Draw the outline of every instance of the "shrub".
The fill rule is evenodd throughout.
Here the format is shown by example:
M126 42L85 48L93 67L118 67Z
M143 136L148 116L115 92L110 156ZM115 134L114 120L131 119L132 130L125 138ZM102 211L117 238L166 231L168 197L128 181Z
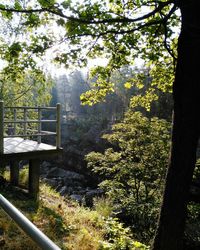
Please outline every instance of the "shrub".
M139 112L134 112L130 110L125 114L124 120L120 123L114 125L112 129L112 133L102 136L111 143L112 147L106 149L104 153L92 152L87 155L86 159L90 168L101 177L100 187L104 189L108 197L115 205L115 210L122 219L130 225L135 233L139 238L147 241L151 238L156 222L162 189L167 166L170 134L169 129L169 123L156 117L149 119L145 117Z

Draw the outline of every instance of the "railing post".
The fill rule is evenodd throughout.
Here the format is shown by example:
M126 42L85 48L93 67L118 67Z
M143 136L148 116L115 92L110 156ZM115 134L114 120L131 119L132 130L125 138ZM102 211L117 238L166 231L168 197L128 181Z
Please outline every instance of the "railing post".
M27 118L27 110L28 109L24 108L24 135L28 134L27 133L27 122L26 124Z
M14 131L13 132L15 136L16 134L16 125L17 115L17 111L18 110L14 109Z
M3 154L4 152L4 105L2 100L0 100L0 154Z
M39 105L38 108L38 122L39 120L38 127L38 134L41 134L41 117L42 119L41 113L41 109ZM41 143L41 135L39 135L37 139L38 143Z
M56 121L57 119L56 126L56 147L59 148L60 148L61 144L61 104L59 103L57 103L56 108L57 108L56 111L57 109L56 116Z

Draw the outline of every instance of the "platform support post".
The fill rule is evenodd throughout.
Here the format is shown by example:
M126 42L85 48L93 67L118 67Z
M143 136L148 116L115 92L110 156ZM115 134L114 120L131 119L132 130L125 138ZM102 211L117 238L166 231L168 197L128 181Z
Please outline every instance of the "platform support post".
M11 184L17 186L19 183L19 162L17 161L11 161L10 164L10 180Z
M32 159L30 160L29 161L29 193L34 199L34 200L38 201L39 195L39 182L40 166L40 160L38 159Z

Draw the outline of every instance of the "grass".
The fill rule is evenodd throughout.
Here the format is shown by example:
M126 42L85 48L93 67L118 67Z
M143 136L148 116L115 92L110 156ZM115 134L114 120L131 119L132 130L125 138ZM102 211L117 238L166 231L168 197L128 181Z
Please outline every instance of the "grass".
M68 199L62 197L51 188L45 184L41 183L40 188L40 200L38 205L24 195L19 190L15 190L9 186L1 192L4 196L20 210L43 232L59 246L62 250L125 250L132 249L130 250L149 249L137 241L136 243L131 237L130 231L115 219L110 217L110 213L108 201L102 200L96 203L97 211L93 210L83 207ZM3 236L3 241L0 240L0 249L5 250L35 250L39 249L33 241L22 231L16 225L5 213L1 208L0 210L0 232L4 232L0 237L1 239ZM102 207L103 210L103 203L105 203L106 211L98 211ZM1 245L2 241L6 244Z

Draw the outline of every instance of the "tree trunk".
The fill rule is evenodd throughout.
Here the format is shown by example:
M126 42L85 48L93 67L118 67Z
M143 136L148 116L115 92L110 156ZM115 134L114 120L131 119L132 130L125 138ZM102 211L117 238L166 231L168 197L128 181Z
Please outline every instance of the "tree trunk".
M200 21L199 14L200 0L193 0L187 1L181 0L179 1L182 17L182 27L178 47L178 59L175 80L173 88L174 106L174 114L172 136L172 142L171 153L168 171L166 179L165 189L158 226L152 249L155 250L183 250L184 248L183 240L186 216L187 212L187 203L189 195L189 190L191 183L196 160L196 150L199 136L200 124L200 69L198 65L200 60Z

